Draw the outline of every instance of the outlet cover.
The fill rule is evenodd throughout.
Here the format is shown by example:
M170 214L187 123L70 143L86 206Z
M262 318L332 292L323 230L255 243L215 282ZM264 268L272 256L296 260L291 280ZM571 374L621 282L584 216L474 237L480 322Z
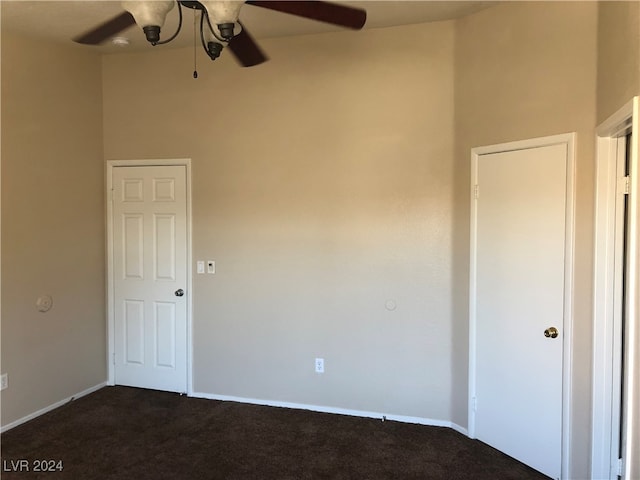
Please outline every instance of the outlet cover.
M315 372L318 373L324 373L324 359L322 358L316 358L315 361Z
M5 373L0 376L0 390L3 390L7 388L8 386L8 374Z

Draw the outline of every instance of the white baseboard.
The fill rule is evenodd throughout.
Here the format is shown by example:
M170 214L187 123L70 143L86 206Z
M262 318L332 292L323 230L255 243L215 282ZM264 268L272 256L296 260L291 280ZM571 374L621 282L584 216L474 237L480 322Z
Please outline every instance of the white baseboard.
M191 392L190 396L197 398L201 398L213 400L227 401L275 407L298 409L318 412L379 419L383 421L387 420L407 423L451 428L468 437L467 429L449 421L426 418L383 413L367 411L355 410L332 407L267 400L213 394L198 392Z
M267 400L196 392L192 392L189 396L196 398L225 401L293 409L306 410L318 412L376 419L431 426L445 427L450 428L468 437L467 429L449 421L426 418L367 411L355 410L324 406ZM80 398L96 391L108 385L108 382L103 382L90 388L61 400L57 402L8 424L0 427L0 433L4 432L66 404L72 400Z
M62 406L72 400L74 400L94 392L106 386L106 381L82 391L74 395L68 397L28 415L10 423L0 427L0 433L2 433L48 412Z

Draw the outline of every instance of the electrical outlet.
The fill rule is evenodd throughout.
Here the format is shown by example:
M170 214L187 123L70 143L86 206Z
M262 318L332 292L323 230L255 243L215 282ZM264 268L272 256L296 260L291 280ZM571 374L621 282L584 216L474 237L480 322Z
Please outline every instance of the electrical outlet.
M8 386L8 374L5 373L0 376L0 390L3 390L7 388Z
M315 361L315 372L318 373L324 373L324 359L322 358L316 358Z

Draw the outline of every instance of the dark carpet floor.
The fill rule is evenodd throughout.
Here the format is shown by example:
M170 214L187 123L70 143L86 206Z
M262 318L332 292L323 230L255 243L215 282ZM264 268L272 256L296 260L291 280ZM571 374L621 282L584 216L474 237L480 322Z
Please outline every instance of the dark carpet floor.
M486 445L447 428L432 427L306 411L191 398L169 393L122 387L107 387L3 433L1 437L2 479L121 479L125 480L168 479L257 479L261 480L346 479L362 480L391 479L462 479L467 480L548 479L541 474ZM48 473L33 472L35 466L53 469Z

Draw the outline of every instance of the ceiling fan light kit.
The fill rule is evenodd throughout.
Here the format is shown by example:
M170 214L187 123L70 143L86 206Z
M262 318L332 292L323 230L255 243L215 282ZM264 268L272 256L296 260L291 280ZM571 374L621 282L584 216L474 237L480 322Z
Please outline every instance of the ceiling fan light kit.
M165 22L167 14L174 8L175 4L174 0L162 1L147 1L134 0L130 1L121 1L122 7L134 17L136 24L142 28L148 41L153 44L157 44L160 40L160 31Z
M238 22L241 7L245 3L242 1L227 1L210 1L201 1L200 3L205 7L207 16L211 25L216 25L218 28L223 38L228 41L233 37L234 24Z
M261 64L268 59L239 20L240 11L244 3L268 9L356 30L362 29L366 21L366 11L362 9L318 0L299 1L295 0L204 0L200 1L172 0L132 0L120 2L126 11L84 34L74 38L77 43L96 45L102 43L135 23L142 28L146 38L153 46L169 43L179 34L182 24L182 6L186 7L200 12L200 36L203 49L212 60L218 58L224 46L228 46L241 65L246 67ZM176 32L166 40L161 40L160 33L168 13L178 4L179 20ZM236 24L242 28L236 33Z

